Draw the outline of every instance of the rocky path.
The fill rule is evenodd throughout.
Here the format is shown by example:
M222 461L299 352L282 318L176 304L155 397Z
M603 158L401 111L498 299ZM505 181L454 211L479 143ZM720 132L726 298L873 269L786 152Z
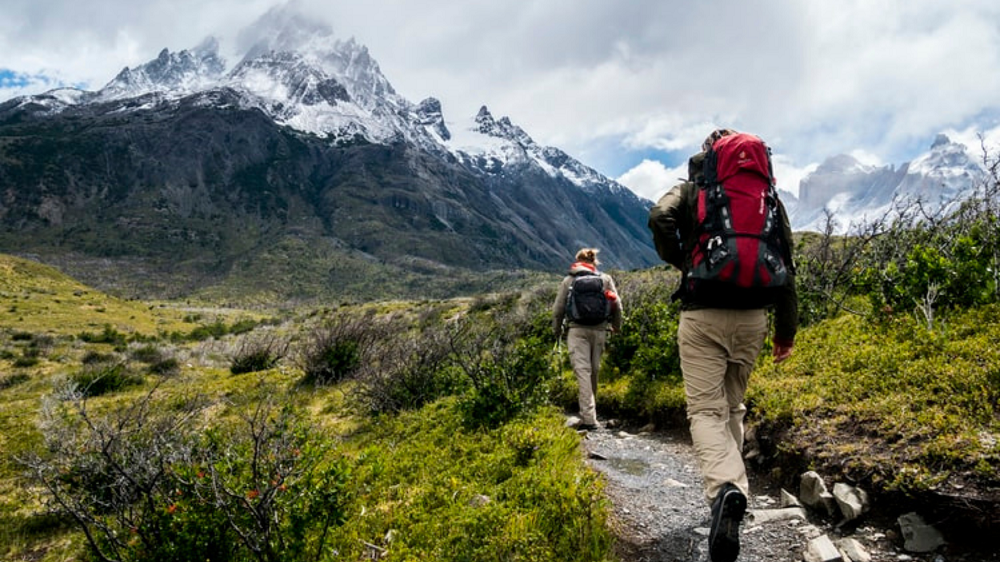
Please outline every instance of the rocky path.
M602 429L584 434L584 446L590 466L605 475L606 492L613 506L611 523L618 540L616 551L622 562L705 562L709 561L707 540L710 513L701 491L701 480L688 436L682 433L637 432L631 433L616 429ZM853 562L986 562L1000 560L1000 554L962 553L951 544L928 554L907 553L901 550L898 530L863 524L849 532L841 532L834 523L810 514L807 519L797 518L764 521L777 512L780 490L768 490L751 480L752 496L742 532L740 562L799 562L804 560L809 541L826 534L833 542L843 538L854 538L864 551Z

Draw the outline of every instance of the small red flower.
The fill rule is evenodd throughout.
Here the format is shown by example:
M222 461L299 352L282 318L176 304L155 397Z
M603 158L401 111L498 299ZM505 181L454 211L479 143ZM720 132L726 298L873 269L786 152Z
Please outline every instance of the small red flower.
M247 498L252 500L253 499L257 498L259 495L259 491L257 490L250 490L247 494Z

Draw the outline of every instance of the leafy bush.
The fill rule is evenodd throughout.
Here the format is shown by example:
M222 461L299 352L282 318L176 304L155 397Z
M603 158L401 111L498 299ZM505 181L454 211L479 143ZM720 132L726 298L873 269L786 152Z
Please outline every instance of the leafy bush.
M81 363L84 365L91 365L103 363L108 363L116 360L117 356L114 354L97 352L99 351L88 350L81 359Z
M271 333L263 335L246 337L242 338L236 350L230 357L230 373L239 374L266 370L275 367L286 354L289 346L288 341Z
M828 216L828 230L799 257L802 316L807 321L832 316L836 309L859 313L867 311L845 305L853 295L868 298L875 317L884 318L900 312L916 311L930 328L934 329L936 312L983 305L1000 301L1000 185L1000 171L995 160L989 164L989 177L969 193L962 193L934 210L929 209L921 199L895 199L891 209L882 219L858 226L852 236L833 237L833 216Z
M460 389L463 382L452 366L449 343L444 326L439 324L416 333L400 334L392 338L380 340L373 347L372 360L365 363L358 371L355 397L369 412L382 414L417 408Z
M199 421L210 403L196 398L163 410L149 395L99 417L78 397L50 404L44 412L45 445L19 461L29 469L32 480L43 488L56 512L72 520L84 532L91 557L98 560L320 561L330 529L345 521L344 492L349 476L347 463L330 457L331 451L317 440L291 407L276 408L273 401L236 405L237 424L220 423L205 429Z
M146 344L141 346L134 348L129 351L129 355L133 360L142 362L144 363L153 364L163 360L165 356L164 351L159 347L153 344Z
M99 343L110 344L116 347L123 347L127 341L127 337L109 324L106 324L101 333L97 334L89 332L83 332L78 335L79 339L88 343Z
M30 380L29 374L23 373L18 373L8 374L0 376L0 390L6 389Z
M129 355L132 359L147 364L149 373L160 376L172 376L177 374L180 369L180 362L174 357L170 356L169 352L154 344L149 343L130 350Z
M676 340L679 306L671 301L672 287L668 285L670 276L640 276L625 276L619 283L619 290L626 308L626 319L620 332L609 337L605 358L602 369L613 378L626 373L641 373L651 380L659 379L680 380L679 358Z
M35 355L27 354L15 358L12 363L14 367L19 368L25 368L32 367L36 365L40 362L39 358Z
M311 333L299 352L299 364L304 374L302 384L326 385L341 381L354 375L365 361L378 359L373 356L373 351L378 342L389 340L399 329L392 319L381 319L370 316L351 316L344 314L336 316L322 327Z
M551 329L546 330L549 340L523 333L533 325L525 322L525 317L512 313L502 313L488 322L478 317L467 317L451 326L451 346L455 363L471 384L471 390L463 396L462 405L468 424L493 427L510 420L522 413L531 411L547 402L553 376L547 355L551 340Z
M97 363L85 365L81 369L70 376L70 381L75 384L81 394L88 397L98 396L118 391L131 386L141 385L144 381L142 377L130 371L126 363L122 362L114 362L110 363Z
M180 364L177 358L171 357L166 357L161 360L149 365L148 370L150 374L166 377L173 376L179 373L180 369Z

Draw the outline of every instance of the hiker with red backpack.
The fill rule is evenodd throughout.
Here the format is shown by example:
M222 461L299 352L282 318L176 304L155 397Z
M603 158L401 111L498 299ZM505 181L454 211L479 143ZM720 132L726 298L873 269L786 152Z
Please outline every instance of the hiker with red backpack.
M666 193L650 211L649 224L659 256L682 272L680 287L673 297L681 300L678 344L693 446L700 465L712 517L708 544L712 562L733 562L739 554L739 527L747 507L748 481L742 455L743 439L744 397L750 374L768 334L768 310L774 310L773 357L778 363L791 355L798 322L797 301L791 252L792 234L786 212L777 196L768 147L757 136L719 128L705 140L701 152L689 158L689 178Z
M578 383L578 398L581 422L577 427L584 430L594 430L600 427L596 412L596 399L599 367L609 329L613 332L620 330L622 322L622 304L612 277L598 270L597 248L584 248L577 252L575 261L570 267L568 275L561 282L553 307L553 328L557 343L564 332L564 322L570 360Z

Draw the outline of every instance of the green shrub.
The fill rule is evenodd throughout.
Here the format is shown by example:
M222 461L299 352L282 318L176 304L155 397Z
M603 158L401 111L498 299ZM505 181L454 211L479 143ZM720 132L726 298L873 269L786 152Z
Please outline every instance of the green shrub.
M89 332L83 332L78 335L79 339L88 343L99 343L110 344L116 347L123 347L127 341L127 337L109 324L106 324L101 333L97 334Z
M146 344L130 350L129 355L133 360L151 364L156 363L163 360L165 355L163 350L154 344Z
M11 334L11 341L31 341L34 337L33 333L20 331L16 331Z
M147 371L151 374L165 377L176 375L180 370L180 363L175 357L166 357L165 358L150 364Z
M0 376L0 390L6 389L28 381L30 378L28 374L22 372L20 373L13 373Z
M25 368L32 367L38 364L40 361L38 357L34 355L27 354L21 356L14 359L12 363L14 367L19 368Z
M142 384L144 380L142 376L131 372L125 362L116 362L114 363L99 363L85 366L69 377L72 382L83 396L92 397L119 391L125 388Z
M185 336L175 335L173 339L185 339L193 341L204 341L213 338L218 339L224 336L229 332L228 328L224 322L216 319L213 323L199 326L193 329Z
M620 332L609 337L602 369L613 378L625 373L642 373L647 380L680 380L679 355L676 338L677 334L679 305L671 302L668 289L660 280L630 279L625 280L619 288L626 306L627 315Z
M465 319L453 328L452 339L453 356L457 366L469 381L471 388L463 397L461 404L468 424L494 427L547 403L551 384L554 376L549 363L549 340L530 337L519 337L518 330L526 325L507 315L500 319L495 319L491 324L477 325L478 320L474 318Z
M60 515L75 523L85 534L90 557L96 560L301 561L322 559L330 529L345 522L345 491L350 473L346 461L335 458L291 407L276 408L277 397L271 388L269 400L254 404L238 400L234 407L239 423L204 427L199 415L212 404L198 399L163 410L150 395L100 416L91 412L81 400L64 401L61 408L46 410L45 444L22 460L35 482L49 494Z
M272 334L266 334L261 336L251 337L244 337L240 342L237 349L230 357L230 371L233 375L266 370L273 368L286 356L289 345L288 341Z
M355 375L363 363L379 360L372 352L379 342L388 341L401 329L390 319L382 319L344 315L340 315L335 317L325 325L311 333L299 351L298 362L304 374L301 384L314 385L327 385L344 380Z
M452 364L447 334L441 324L420 331L403 334L376 342L371 356L378 358L361 365L356 379L358 384L353 395L367 411L378 414L395 413L405 410L418 408L439 398L449 395L462 389L464 381Z
M81 363L84 365L91 365L111 362L117 360L117 356L114 354L97 352L99 351L88 350L81 359Z

